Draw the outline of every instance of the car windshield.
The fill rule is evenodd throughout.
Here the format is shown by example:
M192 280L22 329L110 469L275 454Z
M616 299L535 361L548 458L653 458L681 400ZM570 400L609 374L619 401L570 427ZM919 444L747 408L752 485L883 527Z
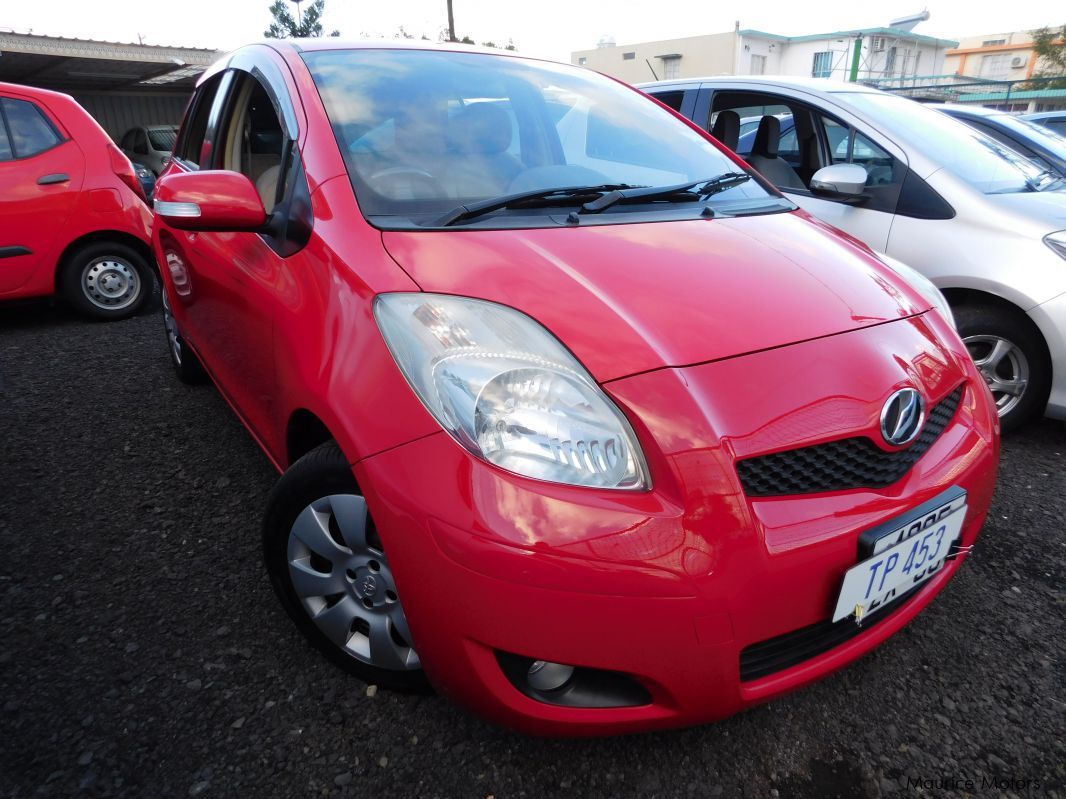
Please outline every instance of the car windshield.
M1032 191L1040 185L1044 174L1041 168L999 143L962 122L907 98L885 93L855 93L845 93L847 101L862 113L875 126L891 136L910 143L915 149L982 192L987 194Z
M628 187L665 187L704 181L741 169L700 134L639 93L589 70L514 57L425 50L356 49L309 52L303 56L319 89L351 177L362 212L378 227L432 226L458 209L512 195L596 186L601 192ZM698 198L671 195L657 200L655 211L668 214L680 206L709 206L726 213L763 213L792 207L752 179L707 195L702 203L680 201ZM509 203L479 215L475 223L482 226L551 226L560 206L583 204L590 197L560 193L515 212ZM610 205L610 212L596 215L601 224L634 211L648 211L649 205L627 201Z
M176 139L177 132L177 128L152 128L148 130L148 135L153 150L169 152L173 150Z

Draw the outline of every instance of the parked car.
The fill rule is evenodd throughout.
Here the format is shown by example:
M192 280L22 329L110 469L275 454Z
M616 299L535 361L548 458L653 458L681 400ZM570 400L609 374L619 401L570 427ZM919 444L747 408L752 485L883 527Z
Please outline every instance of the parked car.
M285 609L312 644L365 681L409 690L432 685L490 719L536 733L601 735L717 719L826 675L874 648L920 612L956 572L988 512L999 452L996 407L966 349L931 297L914 290L865 246L807 215L699 131L629 87L581 68L455 46L352 45L326 39L251 45L226 57L202 76L155 198L154 246L164 269L164 321L171 361L183 381L210 376L282 473L266 505L263 540L268 573Z
M68 95L0 82L0 301L58 294L89 317L112 320L133 315L153 292L154 267L150 244L151 214L134 167L89 114Z
M1066 109L1058 109L1060 110L1033 113L1022 115L1023 119L1048 128L1060 135L1066 136Z
M968 105L938 104L930 107L959 120L1003 144L1059 178L1066 178L1066 139L1049 129L1003 111Z
M177 132L177 127L173 125L151 125L132 128L123 135L120 146L123 151L131 160L145 165L157 176L162 172L172 153Z
M147 166L135 161L132 163L134 170L146 199L150 202L152 198L156 181L156 176Z
M745 158L790 198L816 216L920 271L941 289L952 306L958 328L996 398L1004 430L1010 430L1041 414L1066 419L1066 213L1065 185L1002 144L959 122L911 100L851 83L779 77L724 77L643 85L650 95L683 93L688 115L707 127L717 127L729 146L742 152L738 123L741 118L763 115Z

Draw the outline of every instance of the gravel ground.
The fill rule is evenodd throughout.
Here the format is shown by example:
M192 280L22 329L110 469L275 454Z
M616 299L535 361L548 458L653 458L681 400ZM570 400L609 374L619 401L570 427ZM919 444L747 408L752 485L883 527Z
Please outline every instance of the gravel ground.
M1066 795L1064 573L1066 562L1066 424L1045 421L1006 441L996 505L973 557L932 608L877 652L814 687L715 725L675 732L586 741L534 740L489 726L439 698L380 693L342 674L305 646L273 597L259 557L260 510L276 474L214 389L182 387L169 370L158 311L119 324L86 324L57 309L32 307L0 309L0 682L0 796L392 796L448 797L643 796L917 796L907 780L948 781L958 789L925 788L925 795Z

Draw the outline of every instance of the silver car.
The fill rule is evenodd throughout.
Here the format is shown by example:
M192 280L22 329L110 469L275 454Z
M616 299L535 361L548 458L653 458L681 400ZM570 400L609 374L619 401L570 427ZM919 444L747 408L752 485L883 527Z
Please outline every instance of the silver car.
M129 129L120 140L120 149L133 161L144 165L157 176L162 172L171 156L177 134L177 127L173 125L151 125Z
M906 98L857 85L826 80L760 76L695 79L648 84L640 87L709 129L803 209L926 275L945 295L952 307L958 328L995 397L1005 431L1042 414L1066 420L1066 190L1066 183L994 140L960 122ZM756 131L741 135L740 121L757 115L761 119Z

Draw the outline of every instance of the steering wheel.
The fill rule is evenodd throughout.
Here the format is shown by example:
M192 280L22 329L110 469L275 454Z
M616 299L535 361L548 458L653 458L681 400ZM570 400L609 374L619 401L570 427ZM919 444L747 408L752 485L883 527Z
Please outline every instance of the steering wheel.
M375 190L389 198L398 200L417 199L434 199L447 197L447 193L439 180L427 171L415 167L397 166L384 169L369 176L368 181Z

